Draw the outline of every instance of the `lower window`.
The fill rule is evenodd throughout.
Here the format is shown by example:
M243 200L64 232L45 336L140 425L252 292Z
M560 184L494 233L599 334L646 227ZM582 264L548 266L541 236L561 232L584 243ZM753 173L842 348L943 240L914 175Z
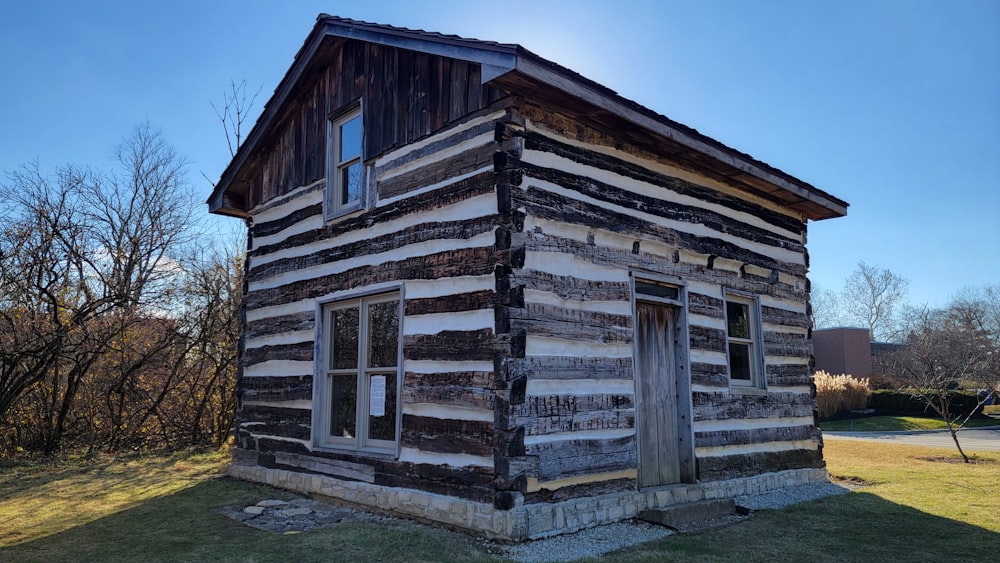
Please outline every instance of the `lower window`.
M315 408L319 409L315 427L322 429L318 437L318 445L364 450L396 453L399 438L400 342L400 300L398 292L332 303L323 307L324 344L321 365L322 389L318 390Z
M726 300L727 350L730 382L733 387L763 387L763 363L760 350L760 326L757 301L752 298L738 295L728 294Z

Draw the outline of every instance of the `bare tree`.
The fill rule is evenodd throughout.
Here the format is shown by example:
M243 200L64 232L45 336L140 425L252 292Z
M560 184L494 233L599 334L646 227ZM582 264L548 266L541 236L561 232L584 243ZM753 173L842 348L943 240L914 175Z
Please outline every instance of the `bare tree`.
M959 443L958 432L987 400L988 395L978 395L975 408L963 414L955 411L953 390L961 386L997 388L997 372L1000 367L1000 348L983 327L984 309L970 308L967 304L955 303L943 310L923 310L911 320L904 345L892 355L889 363L892 375L902 383L906 391L922 402L945 422L956 446L965 461L970 461Z
M843 324L839 296L836 292L828 290L817 283L811 284L810 298L810 302L814 328L819 329L835 327Z
M117 170L110 174L69 167L59 168L53 177L43 175L35 165L10 174L0 188L0 200L7 212L0 236L0 359L0 420L27 390L43 382L45 412L41 416L46 453L57 450L65 430L73 424L73 404L93 366L131 324L151 315L163 313L163 306L168 300L173 273L171 253L193 238L194 199L183 175L184 162L155 129L146 124L137 127L116 149Z
M903 313L907 303L909 281L888 270L869 265L861 261L856 269L847 279L839 300L841 311L846 321L858 323L870 330L871 338L877 341L897 341L901 336Z
M223 93L223 101L221 110L214 102L210 103L217 117L221 121L230 153L234 157L242 142L244 123L252 109L263 86L258 87L257 91L248 97L246 88L248 84L244 78L238 86L234 81L230 80L230 90Z

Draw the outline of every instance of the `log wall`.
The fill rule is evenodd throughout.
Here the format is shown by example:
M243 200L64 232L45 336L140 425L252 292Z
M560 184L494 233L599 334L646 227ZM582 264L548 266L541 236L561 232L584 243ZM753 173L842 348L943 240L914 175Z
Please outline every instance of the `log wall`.
M240 449L256 452L263 467L324 474L381 485L415 488L493 503L495 446L494 415L497 387L494 375L495 357L510 353L510 338L495 333L496 267L510 258L496 247L496 226L500 221L493 154L502 148L494 136L498 125L509 118L503 101L416 143L387 152L370 163L369 172L377 195L369 208L327 223L322 217L323 179L277 196L252 210L253 226L247 269L246 323L237 436ZM402 326L403 375L399 458L314 448L311 431L317 303L382 289L400 290L404 298Z
M498 317L525 340L525 357L510 359L497 376L524 387L523 401L504 405L497 418L509 429L523 430L523 455L509 460L509 470L524 472L528 502L592 494L595 486L603 490L635 487L636 448L631 297L628 270L684 279L687 285L695 451L699 480L714 480L793 468L822 466L818 434L813 419L814 394L809 375L811 348L809 337L806 225L800 216L698 176L555 113L522 102L501 135L505 139L504 174L508 182L497 187L517 217L508 236L519 262L503 283L518 290L521 301L498 309ZM724 290L751 292L761 298L767 392L746 394L729 388L726 363Z

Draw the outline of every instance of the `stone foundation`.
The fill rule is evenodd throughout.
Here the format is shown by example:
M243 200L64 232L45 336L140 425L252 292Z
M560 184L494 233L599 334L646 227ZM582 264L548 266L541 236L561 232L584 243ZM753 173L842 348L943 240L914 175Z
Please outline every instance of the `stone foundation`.
M353 481L344 481L332 477L242 464L236 459L229 467L229 475L236 478L305 493L319 494L398 515L440 523L491 538L515 541L542 538L635 517L641 511L708 499L729 498L803 484L828 482L828 474L825 468L797 469L729 480L694 484L678 484L641 492L631 491L574 499L553 503L525 504L521 501L511 510L498 510L491 504L481 503L410 489L394 488Z

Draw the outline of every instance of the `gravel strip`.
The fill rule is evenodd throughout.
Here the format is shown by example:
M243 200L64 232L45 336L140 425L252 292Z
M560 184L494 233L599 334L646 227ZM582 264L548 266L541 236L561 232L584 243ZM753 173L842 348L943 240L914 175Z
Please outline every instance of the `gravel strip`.
M491 544L489 551L523 563L558 562L572 561L586 557L598 557L622 548L659 539L676 533L668 528L635 520L631 520L596 527L569 534L511 545ZM801 485L757 494L740 496L735 499L738 506L752 510L779 509L789 505L805 502L828 496L849 493L853 488L831 483ZM738 515L709 522L705 522L686 527L684 531L699 531L742 521L748 517Z

